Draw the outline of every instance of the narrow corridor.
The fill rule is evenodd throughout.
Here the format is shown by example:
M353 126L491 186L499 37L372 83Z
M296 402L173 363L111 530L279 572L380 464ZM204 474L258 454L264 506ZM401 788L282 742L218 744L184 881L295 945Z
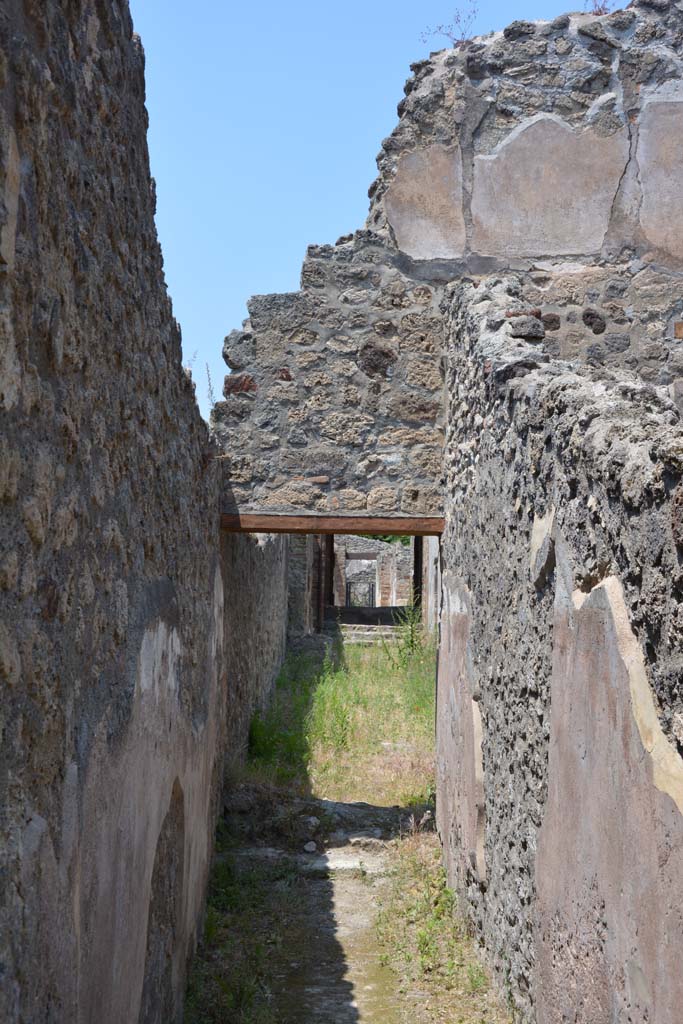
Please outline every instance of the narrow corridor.
M209 898L204 942L193 968L187 999L186 1024L428 1024L451 1021L466 1024L502 1024L506 1021L445 883L434 822L433 793L434 760L433 739L435 651L431 638L399 626L394 637L371 645L342 644L322 661L314 655L291 657L283 668L272 705L252 723L250 757L245 771L227 789Z

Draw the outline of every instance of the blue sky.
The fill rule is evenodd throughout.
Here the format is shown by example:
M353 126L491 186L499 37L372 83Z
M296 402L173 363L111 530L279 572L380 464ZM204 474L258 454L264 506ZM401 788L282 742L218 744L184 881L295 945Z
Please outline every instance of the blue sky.
M338 4L301 0L286 4L272 0L130 0L135 25L145 48L151 163L158 194L157 222L175 314L182 327L185 363L192 363L200 408L208 416L207 362L217 399L221 397L225 367L221 355L223 337L246 317L246 301L251 294L296 290L306 245L326 243L361 226L367 213L367 188L376 176L375 158L383 138L392 130L410 63L447 44L442 38L423 43L420 37L425 28L451 19L454 5L446 0L347 0ZM552 18L567 9L562 2L480 0L476 32L500 28L517 18Z

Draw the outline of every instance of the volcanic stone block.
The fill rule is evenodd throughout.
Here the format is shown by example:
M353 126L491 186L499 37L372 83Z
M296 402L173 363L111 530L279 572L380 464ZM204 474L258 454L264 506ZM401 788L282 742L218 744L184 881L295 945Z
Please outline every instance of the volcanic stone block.
M5 213L5 219L0 232L0 261L5 264L8 270L13 270L15 259L15 248L21 177L20 159L15 131L10 129L8 133L8 147L5 159L4 175L5 183L4 197Z
M554 541L552 535L555 513L554 507L543 517L535 517L532 530L530 558L530 572L533 585L538 588L544 585L555 563Z
M545 336L545 328L543 322L538 318L531 316L522 316L514 318L511 322L511 336L515 338L521 338L533 341L541 341Z
M398 496L395 489L388 487L378 487L371 490L368 495L367 504L368 512L375 513L390 513L395 511L397 507L397 500Z

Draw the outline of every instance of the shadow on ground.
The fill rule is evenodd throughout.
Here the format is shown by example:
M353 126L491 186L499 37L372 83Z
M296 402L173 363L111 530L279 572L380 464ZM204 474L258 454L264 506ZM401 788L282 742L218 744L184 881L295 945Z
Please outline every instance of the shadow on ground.
M276 784L278 788L292 790L300 794L311 795L310 768L316 734L311 726L312 710L316 696L334 670L346 667L344 647L339 627L334 624L328 634L303 637L290 650L278 677L270 705L253 716L249 736L249 774Z
M413 810L317 800L262 785L240 784L228 792L209 898L205 950L195 966L188 994L186 1024L239 1022L243 1024L391 1024L400 1020L395 976L380 956L375 929L378 896L382 893L387 871L387 843L409 830Z

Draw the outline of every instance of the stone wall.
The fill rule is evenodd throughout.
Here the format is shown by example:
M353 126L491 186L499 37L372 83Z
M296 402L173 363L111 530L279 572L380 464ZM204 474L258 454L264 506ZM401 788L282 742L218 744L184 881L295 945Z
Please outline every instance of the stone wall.
M677 198L683 174L675 140L682 113L680 79L681 18L677 6L667 0L645 0L605 17L574 13L548 22L515 22L507 28L456 50L445 50L416 65L399 108L400 123L383 145L379 160L380 176L371 190L372 204L367 226L417 261L445 260L475 273L500 267L533 268L538 260L590 257L594 260L622 259L626 251L649 254L652 261L678 266L683 253L679 237L682 214Z
M353 560L346 562L346 585L349 589L350 603L354 606L376 607L378 603L377 594L377 585L378 567L376 559L362 560ZM347 604L345 596L342 606Z
M347 583L359 584L355 595L365 595L368 583L375 587L375 602L377 607L390 607L403 606L409 603L413 587L414 555L413 539L409 546L383 541L377 538L348 535L336 535L334 539L334 598L336 607L345 607ZM367 559L360 557L367 554Z
M358 578L359 571L365 575L365 581L374 583L376 588L376 596L379 600L378 573L378 562L391 545L375 537L367 537L341 534L334 537L334 604L338 607L344 607L346 600L346 583L353 578ZM369 558L362 558L365 554Z
M332 246L310 247L302 273L302 289L299 293L251 298L247 323L225 339L224 356L233 372L225 380L224 401L217 403L211 415L214 432L225 452L223 511L326 514L433 515L441 511L442 400L440 290L404 274L401 259L370 234L361 232Z
M314 629L328 568L321 540L218 539L218 511L447 515L441 550L430 553L430 580L442 578L438 715L438 818L448 869L522 1021L675 1024L680 1017L683 938L683 632L680 609L683 544L683 299L680 294L683 161L677 141L683 109L683 15L670 0L642 0L615 15L523 23L415 65L393 134L383 144L366 227L336 244L309 249L299 293L252 299L249 322L225 341L230 374L212 422L224 454L217 462L180 363L180 338L164 288L145 138L143 59L124 0L9 0L0 11L0 400L3 416L0 462L0 675L4 689L0 759L0 1014L4 1021L178 1021L185 966L201 911L226 735L233 751L242 748L250 709L265 700L284 648L284 632Z
M599 17L576 13L547 22L520 22L414 65L395 131L382 144L367 223L361 231L308 252L299 293L253 299L245 328L226 339L225 355L232 370L213 422L229 456L223 501L243 510L446 514L440 566L430 555L430 579L441 580L437 809L448 869L520 1020L542 1024L572 1019L577 1024L677 1024L683 992L679 965L683 949L683 648L680 606L683 547L683 357L682 236L683 13L670 0L638 0L626 10Z
M437 742L437 811L448 869L520 1020L542 1024L676 1023L681 1015L683 937L683 631L680 617L683 489L683 360L682 235L683 13L671 0L637 0L626 10L599 17L573 13L550 22L520 22L414 65L395 131L383 142L365 228L308 254L299 293L253 299L248 323L225 341L230 375L213 423L229 456L223 501L243 510L396 514L444 511Z
M438 696L438 819L451 881L460 889L521 1019L545 1024L566 1019L592 1023L639 1020L675 1024L682 998L683 906L683 633L680 610L683 482L683 431L678 410L665 393L624 374L550 360L540 345L515 339L503 314L518 294L517 279L454 285L450 305L448 390L451 397L446 451L448 527L443 542L445 567Z
M378 561L377 571L378 579L378 605L385 607L402 607L410 604L413 595L414 577L414 538L408 547L398 543L387 544L388 550L383 551Z
M440 306L445 282L514 268L528 315L514 325L519 337L547 341L547 351L562 358L623 367L666 387L683 403L683 303L677 286L683 258L680 196L683 168L676 139L683 120L680 11L666 0L646 0L603 18L578 13L548 22L516 22L504 30L416 64L399 107L399 125L382 145L366 228L329 246L310 247L297 293L252 298L249 321L226 339L224 355L232 372L225 382L225 399L214 410L214 428L227 454L223 501L226 510L321 513L436 514L442 509L443 336Z
M224 614L224 651L227 685L227 748L228 768L242 761L246 750L250 722L253 712L267 704L276 678L284 659L290 618L297 606L298 589L292 570L292 547L297 538L277 535L224 534L221 541L222 570L225 592L229 595ZM302 616L310 605L301 596ZM297 597L289 597L294 590Z
M180 1020L186 961L194 945L210 862L225 740L226 698L223 609L244 597L224 591L219 554L219 490L209 439L181 364L180 337L166 292L154 221L154 189L148 167L142 50L124 0L10 1L0 5L0 680L2 688L0 763L0 1018L7 1022L168 1022ZM227 680L231 700L241 683Z

